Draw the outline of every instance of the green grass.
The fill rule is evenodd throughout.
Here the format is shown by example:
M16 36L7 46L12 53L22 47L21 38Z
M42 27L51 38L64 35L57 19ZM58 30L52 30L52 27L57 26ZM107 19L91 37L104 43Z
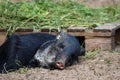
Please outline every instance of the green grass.
M84 55L86 56L82 56L82 59L85 60L90 59L94 59L95 56L100 53L101 49L97 49L93 51L89 51Z
M29 3L24 2L26 1L14 3L9 2L9 0L1 0L0 3L0 28L6 28L13 27L11 28L22 27L27 27L36 29L44 27L55 28L67 28L72 26L72 27L76 26L81 27L81 26L88 27L96 26L94 27L101 25L105 23L114 22L119 22L120 20L120 9L118 5L118 7L114 7L96 8L87 8L84 6L80 4L76 3L71 0L64 0L59 2L55 2L48 0L33 0L33 2Z
M29 69L30 68L24 67L23 68L19 68L21 69L14 71L16 72L22 74L26 73Z

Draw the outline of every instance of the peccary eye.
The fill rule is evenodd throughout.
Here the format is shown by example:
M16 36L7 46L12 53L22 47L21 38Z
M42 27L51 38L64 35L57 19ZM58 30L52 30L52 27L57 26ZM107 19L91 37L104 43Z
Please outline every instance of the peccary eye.
M58 46L60 49L64 49L64 45L63 44L59 44Z

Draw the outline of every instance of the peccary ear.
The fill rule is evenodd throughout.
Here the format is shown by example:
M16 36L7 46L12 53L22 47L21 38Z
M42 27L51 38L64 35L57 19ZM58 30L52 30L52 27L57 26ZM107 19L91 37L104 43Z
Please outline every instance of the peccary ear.
M61 37L61 32L62 34L61 30L60 33L59 31L56 37L56 38L58 41Z
M58 40L64 36L65 34L65 33L61 31L61 33L60 31L56 37L57 41Z
M57 41L58 40L62 37L61 36L60 34L56 36Z

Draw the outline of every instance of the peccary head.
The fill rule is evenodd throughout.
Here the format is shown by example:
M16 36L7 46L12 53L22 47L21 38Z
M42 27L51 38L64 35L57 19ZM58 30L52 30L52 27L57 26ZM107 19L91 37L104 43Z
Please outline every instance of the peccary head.
M81 51L80 44L77 39L73 36L66 34L63 32L62 32L57 35L55 40L48 41L41 46L36 53L34 57L34 58L37 62L37 64L38 66L47 68L51 69L52 68L63 69L67 66L69 66L77 62L78 60L78 56L81 55Z

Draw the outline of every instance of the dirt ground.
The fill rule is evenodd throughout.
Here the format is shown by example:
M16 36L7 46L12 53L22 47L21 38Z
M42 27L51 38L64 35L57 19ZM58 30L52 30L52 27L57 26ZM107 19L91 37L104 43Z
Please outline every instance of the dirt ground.
M26 72L21 74L21 73L16 72L12 72L7 74L0 74L0 80L120 80L120 52L112 51L99 51L101 52L96 52L96 55L93 57L89 58L89 57L85 59L85 58L80 60L79 64L68 67L66 69L62 70L51 70L40 68L30 69Z
M51 70L40 68L30 69L26 72L21 74L21 73L16 72L12 72L7 74L0 74L0 80L120 80L120 49L117 50L119 51L104 51L96 52L97 54L93 57L89 59L90 58L80 60L78 64L76 65L71 66L66 68L67 69L61 70ZM99 4L99 2L94 3L96 2L94 1L99 1L97 0L93 0L93 2L95 6ZM93 3L91 2L90 1L88 5L88 3L86 3L88 6ZM107 1L109 0L98 0L100 1ZM102 4L104 3L102 2L101 2Z
M85 6L90 7L95 7L95 8L109 6L116 6L120 4L120 0L75 0L79 2L79 3L83 3Z
M72 0L75 1L79 3L83 3L85 6L90 7L101 7L110 5L115 6L119 5L120 4L120 0ZM9 0L13 2L26 1L31 2L33 0ZM52 0L55 1L63 1L61 0Z

